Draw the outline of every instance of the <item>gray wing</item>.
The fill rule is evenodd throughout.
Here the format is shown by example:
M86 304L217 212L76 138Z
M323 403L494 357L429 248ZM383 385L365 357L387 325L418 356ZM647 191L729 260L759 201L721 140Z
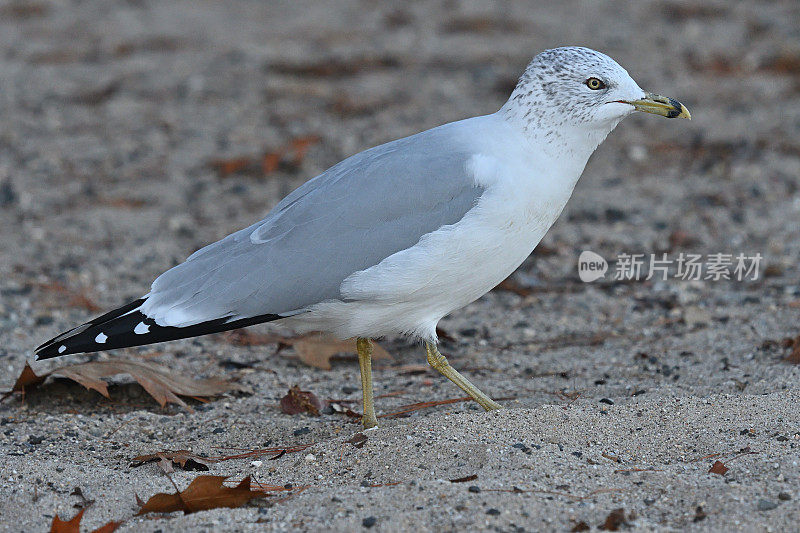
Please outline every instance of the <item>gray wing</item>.
M477 185L467 169L467 161L474 155L456 122L373 148L350 157L300 187L281 201L263 220L195 252L183 263L169 270L155 280L141 311L161 325L184 326L223 317L244 318L270 313L288 315L324 300L340 298L340 284L352 273L372 266L394 253L413 246L425 234L458 221L474 206L484 189Z

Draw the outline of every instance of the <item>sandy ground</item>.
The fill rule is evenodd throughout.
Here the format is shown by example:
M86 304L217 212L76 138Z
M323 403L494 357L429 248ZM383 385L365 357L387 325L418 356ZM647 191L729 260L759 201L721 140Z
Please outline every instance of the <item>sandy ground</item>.
M358 400L358 370L353 360L335 362L331 371L310 368L272 346L238 346L219 336L116 352L115 356L158 361L185 375L234 378L252 390L216 399L190 413L178 407L159 408L136 384L111 386L111 401L62 381L0 404L0 530L45 531L54 515L73 516L76 486L94 502L83 519L87 527L125 518L124 531L415 530L570 531L582 522L595 529L621 507L630 530L793 531L800 520L800 366L787 363L782 341L800 331L800 143L800 6L795 2L578 2L548 3L418 2L402 8L396 2L192 2L44 0L0 5L0 379L8 389L36 344L92 315L142 294L155 276L199 247L259 218L286 193L339 159L367 147L449 121L497 110L530 57L544 47L584 43L617 58L644 88L679 98L694 112L692 123L639 115L626 120L595 154L563 215L514 279L531 290L525 295L497 290L441 322L451 337L442 347L455 365L510 408L486 415L468 402L420 410L405 418L385 419L360 449L346 442L359 428L340 413L316 417L281 414L277 401L294 383L324 399ZM309 488L289 499L188 515L135 518L135 499L172 488L154 464L130 469L128 460L139 454L182 448L213 456L243 449L313 443L313 447L270 461L233 460L211 465L210 473ZM578 281L576 259L587 248L609 259L621 253L761 253L765 260L758 281ZM382 342L395 358L376 367L379 415L413 402L459 397L456 388L432 372L408 367L424 363L421 347L398 338ZM259 156L310 135L319 139L297 165L289 156L266 176L256 167L222 178L212 160ZM177 471L172 479L184 488L198 473ZM716 459L730 468L723 476L707 472ZM72 362L109 357L99 354L69 358Z

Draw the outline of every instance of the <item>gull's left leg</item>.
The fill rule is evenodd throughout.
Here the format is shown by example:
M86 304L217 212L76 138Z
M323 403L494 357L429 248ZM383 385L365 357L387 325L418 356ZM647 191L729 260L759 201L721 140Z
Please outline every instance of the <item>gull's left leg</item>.
M445 356L441 354L435 344L426 341L426 351L428 363L464 391L487 411L499 409L503 407L495 402L476 387L466 378L453 368L450 365Z
M371 357L373 349L371 340L367 338L358 338L356 342L362 383L363 413L362 422L364 429L368 429L378 426L374 408Z

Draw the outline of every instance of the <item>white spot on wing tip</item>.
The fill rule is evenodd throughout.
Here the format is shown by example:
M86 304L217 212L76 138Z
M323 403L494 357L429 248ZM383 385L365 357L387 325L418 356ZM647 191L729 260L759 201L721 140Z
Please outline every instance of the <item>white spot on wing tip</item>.
M65 345L61 345L58 349L58 353L60 354L66 351L67 347Z
M151 327L143 322L139 322L134 329L134 333L137 334L145 334L149 332L149 327Z
M101 332L94 338L95 342L101 344L105 343L108 338L108 336Z

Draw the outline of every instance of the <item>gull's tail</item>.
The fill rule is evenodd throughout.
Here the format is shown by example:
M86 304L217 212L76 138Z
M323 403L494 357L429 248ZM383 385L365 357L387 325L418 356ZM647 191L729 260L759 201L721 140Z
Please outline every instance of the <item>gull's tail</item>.
M61 334L38 347L34 353L38 360L56 357L64 355L143 345L221 332L279 319L284 317L273 314L266 314L253 317L233 320L229 316L183 327L160 326L139 310L146 299L141 298Z

